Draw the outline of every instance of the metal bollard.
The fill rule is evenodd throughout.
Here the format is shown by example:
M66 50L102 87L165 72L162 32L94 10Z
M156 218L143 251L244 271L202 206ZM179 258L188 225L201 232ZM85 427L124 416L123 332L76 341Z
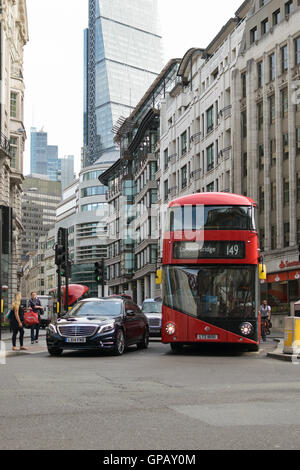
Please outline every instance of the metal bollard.
M6 346L4 342L5 341L0 341L0 365L6 365Z

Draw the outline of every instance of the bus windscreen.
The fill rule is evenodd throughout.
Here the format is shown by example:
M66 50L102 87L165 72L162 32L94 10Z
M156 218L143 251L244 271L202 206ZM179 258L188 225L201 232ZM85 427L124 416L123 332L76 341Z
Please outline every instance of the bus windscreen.
M169 209L168 231L173 232L175 231L190 230L255 230L255 222L252 206L204 206L198 205L196 206L176 206Z

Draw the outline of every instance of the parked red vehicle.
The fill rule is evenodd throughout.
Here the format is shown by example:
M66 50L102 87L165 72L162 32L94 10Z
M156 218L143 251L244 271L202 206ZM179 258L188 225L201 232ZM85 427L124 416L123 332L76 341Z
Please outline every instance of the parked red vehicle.
M163 297L162 342L170 344L173 352L180 351L185 344L202 343L227 343L243 345L246 350L258 351L260 338L258 311L259 303L259 275L258 268L260 256L255 218L256 203L247 197L225 193L203 193L182 197L170 203L167 216L168 222L163 243Z

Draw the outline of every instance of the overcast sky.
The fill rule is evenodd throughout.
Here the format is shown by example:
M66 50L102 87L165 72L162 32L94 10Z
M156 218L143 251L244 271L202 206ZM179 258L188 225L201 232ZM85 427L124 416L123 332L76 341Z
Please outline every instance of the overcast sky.
M88 0L27 0L29 31L30 40L25 49L24 67L25 83L25 125L27 132L24 173L28 174L30 170L30 127L44 128L48 133L48 144L59 146L59 156L75 155L77 172L79 171L82 142L83 104L83 30L88 26ZM242 3L242 0L212 0L208 2L201 0L159 0L161 25L164 43L165 63L171 58L182 57L190 47L206 47Z

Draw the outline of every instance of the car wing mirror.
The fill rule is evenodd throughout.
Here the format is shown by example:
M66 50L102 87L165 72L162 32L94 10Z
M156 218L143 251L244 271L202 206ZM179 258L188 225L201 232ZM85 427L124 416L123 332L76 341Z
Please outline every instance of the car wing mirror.
M135 311L133 310L127 310L126 312L126 316L134 316L135 315Z

